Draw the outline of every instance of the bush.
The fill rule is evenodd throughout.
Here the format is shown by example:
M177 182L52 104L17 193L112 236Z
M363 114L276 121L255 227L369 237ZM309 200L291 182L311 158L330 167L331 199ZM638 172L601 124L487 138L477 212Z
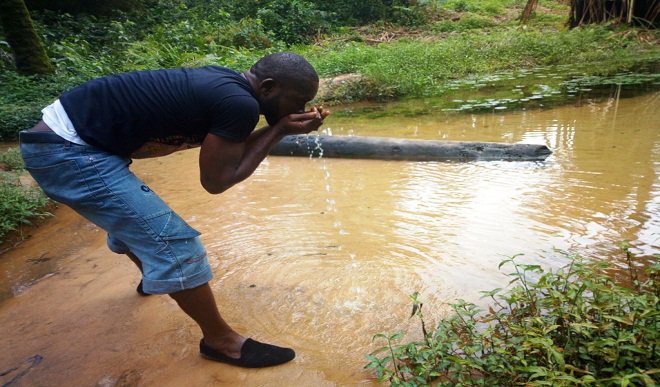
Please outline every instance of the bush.
M10 71L0 72L0 113L0 141L12 141L16 139L19 131L31 128L41 119L41 109L51 103L63 91L82 81L82 78L61 76L50 76L46 77L36 76L22 76Z
M439 22L433 25L432 29L436 32L453 32L455 31L460 32L477 29L493 27L497 24L490 18L472 14L468 14L457 21L445 20Z
M313 3L302 0L275 0L269 2L262 8L257 11L257 17L262 20L265 28L273 33L277 39L290 44L308 43L312 41L316 33L326 29L327 24L324 20L324 13L315 8Z
M407 26L424 25L427 21L427 16L430 10L429 5L427 1L410 0L368 0L364 1L344 0L312 0L320 10L327 12L333 21L333 25L361 25L379 21L385 21Z
M18 229L20 225L30 225L32 219L50 215L43 210L49 201L40 189L22 185L20 175L23 169L23 162L17 149L13 148L0 155L0 244L9 233Z
M217 0L216 5L228 11L234 18L261 17L257 14L263 14L264 23L270 31L277 34L281 27L290 30L297 30L294 35L286 32L282 40L290 44L307 40L315 35L318 31L325 32L341 26L349 25L353 26L382 21L408 26L422 25L426 23L431 9L430 1L410 0L368 0L362 1L342 0L247 0L238 2L226 0ZM273 19L276 15L280 20Z
M8 148L4 153L0 154L0 170L5 171L13 171L20 172L24 170L24 163L22 157L18 148Z
M521 0L448 0L443 3L443 7L459 12L467 12L480 13L492 15L499 15L503 14L506 8L521 4Z
M441 321L435 330L428 332L417 293L412 296L413 306L412 316L417 316L421 324L422 340L400 345L393 344L404 335L399 333L392 335L378 334L373 338L387 341L387 345L368 356L369 362L366 367L375 370L379 380L407 386L432 383L441 386L470 385L576 385L585 384L608 385L639 385L654 386L660 383L658 364L660 357L660 299L660 257L649 263L644 279L638 272L629 249L624 245L628 265L624 272L628 286L615 282L611 274L614 269L607 263L587 260L576 256L571 257L570 263L556 272L546 271L537 265L527 265L516 262L514 257L503 261L499 266L512 265L514 270L509 275L516 286L505 292L499 289L481 293L493 301L488 311L482 311L474 304L461 300L451 305L455 315ZM531 282L530 276L539 279Z

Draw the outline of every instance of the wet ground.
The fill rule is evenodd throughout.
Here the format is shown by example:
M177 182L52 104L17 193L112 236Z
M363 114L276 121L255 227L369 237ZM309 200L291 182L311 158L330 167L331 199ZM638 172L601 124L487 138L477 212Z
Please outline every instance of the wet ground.
M277 386L375 385L374 376L364 369L365 355L380 345L371 341L373 334L407 329L414 338L420 328L410 319L409 294L419 290L430 320L447 315L447 304L458 297L477 302L481 291L507 284L496 266L505 257L522 252L521 260L556 268L566 261L556 248L623 263L615 242L628 239L642 261L660 252L660 97L658 91L623 99L620 93L597 99L583 98L561 107L530 106L524 110L466 114L430 108L424 114L372 115L363 112L381 109L364 105L342 108L324 130L335 135L358 135L470 141L526 142L547 144L555 153L545 162L485 162L463 163L407 162L269 157L251 178L220 196L207 195L198 183L196 149L157 159L135 161L133 170L195 228L201 231L215 275L211 284L225 319L239 331L256 339L296 348L298 356L293 363L265 370L242 370L204 360L196 352L200 332L167 296L140 297L134 292L140 276L128 259L108 252L103 232L63 207L25 242L0 258L0 341L0 383L30 386L60 385ZM415 101L388 106L386 111L433 105L432 101Z

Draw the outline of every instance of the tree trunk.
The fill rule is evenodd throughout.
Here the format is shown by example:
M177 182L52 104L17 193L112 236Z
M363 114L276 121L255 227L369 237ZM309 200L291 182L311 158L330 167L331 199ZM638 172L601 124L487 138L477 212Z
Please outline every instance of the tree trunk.
M536 9L538 2L538 0L528 0L528 1L523 11L521 18L521 22L523 23L527 23L527 22L531 16L532 12Z
M568 25L572 28L585 24L596 23L603 23L612 20L622 23L639 26L647 28L657 28L660 20L660 0L614 0L609 1L601 0L571 0L571 7Z
M16 68L19 73L27 75L46 74L52 73L53 69L41 41L36 33L33 23L26 6L23 0L0 0L0 18L7 40L14 52Z
M394 138L372 137L312 135L294 135L286 136L270 150L269 154L276 156L322 157L335 158L423 161L489 161L493 160L514 161L543 161L553 152L544 145L536 144L512 144L488 142L461 142L426 140L415 140Z

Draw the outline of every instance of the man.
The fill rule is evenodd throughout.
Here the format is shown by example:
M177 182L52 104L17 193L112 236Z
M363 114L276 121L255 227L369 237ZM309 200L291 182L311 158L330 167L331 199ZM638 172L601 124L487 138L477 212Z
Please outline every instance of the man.
M247 339L233 330L221 317L208 282L213 277L198 232L185 223L146 185L128 169L132 158L154 157L201 145L199 160L201 184L210 194L219 194L251 175L267 155L271 147L286 135L309 133L319 128L328 113L317 107L305 112L305 104L315 97L318 87L318 77L312 66L301 56L291 53L276 53L262 58L248 71L241 74L225 68L211 66L193 69L168 69L133 72L94 79L65 93L53 104L43 109L43 119L34 128L20 133L21 150L27 169L50 198L67 205L106 231L110 250L130 257L144 275L137 290L141 294L169 294L201 328L200 353L207 358L242 367L265 367L284 363L295 358L295 351ZM269 126L254 131L260 114L264 114Z

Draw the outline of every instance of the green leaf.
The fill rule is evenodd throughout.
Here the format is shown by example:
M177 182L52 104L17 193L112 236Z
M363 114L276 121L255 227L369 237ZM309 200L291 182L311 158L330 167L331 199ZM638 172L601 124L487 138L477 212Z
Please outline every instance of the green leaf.
M382 338L387 340L387 336L384 334L382 333L378 333L376 334L372 337L372 341L374 341L378 338Z
M388 339L391 341L396 341L403 337L405 334L406 333L402 331L392 334Z
M492 297L498 293L503 289L501 288L496 288L489 291L480 291L481 295L482 293L482 298L488 297Z
M633 321L630 317L626 315L622 316L606 315L604 317L609 319L612 320L620 322L627 325L633 325Z

